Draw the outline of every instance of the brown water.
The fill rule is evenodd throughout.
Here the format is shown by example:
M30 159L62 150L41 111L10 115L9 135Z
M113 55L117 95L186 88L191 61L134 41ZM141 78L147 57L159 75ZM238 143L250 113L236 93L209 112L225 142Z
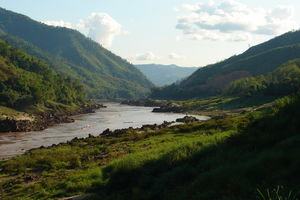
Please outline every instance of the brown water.
M73 123L65 124L61 124L54 126L42 131L11 133L0 133L0 158L6 158L21 154L30 149L40 147L41 145L46 146L50 146L50 145L68 141L76 137L81 138L86 137L90 134L97 136L98 135L108 128L112 130L116 129L132 127L136 128L146 124L160 124L164 121L175 121L175 119L185 116L184 114L166 113L155 113L151 112L153 108L147 107L140 107L124 105L121 105L117 103L104 103L108 108L102 108L96 111L96 113L74 116L75 122ZM208 117L202 116L195 116L199 119L204 120L208 119Z

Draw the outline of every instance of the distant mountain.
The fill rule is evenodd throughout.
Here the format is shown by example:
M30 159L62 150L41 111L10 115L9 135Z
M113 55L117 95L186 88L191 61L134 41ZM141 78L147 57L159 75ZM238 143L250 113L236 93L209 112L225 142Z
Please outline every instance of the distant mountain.
M198 70L178 85L174 84L163 88L156 88L151 95L153 98L172 99L179 99L200 98L218 94L227 89L230 83L236 80L247 77L252 77L260 75L264 75L275 70L278 67L290 60L300 58L300 31L293 31L282 35L256 46L252 47L245 52L239 55L233 56L221 62L203 67Z
M97 43L86 37L77 31L66 28L49 26L33 20L26 16L9 11L0 8L0 30L1 39L5 39L15 46L24 49L30 54L44 60L54 69L59 72L81 81L84 85L88 93L89 97L98 98L129 98L142 97L146 96L153 85L139 70L125 60L107 50Z
M47 105L54 105L58 106L63 104L68 105L80 104L86 101L82 89L83 86L79 83L64 76L58 74L45 63L27 54L25 51L12 47L2 40L0 40L0 106L4 106L20 110L23 110L30 106L33 106L38 104L44 107Z
M146 64L142 65L135 65L145 76L157 86L162 86L171 84L177 81L179 81L187 77L197 70L199 68L195 67L182 67L175 65L167 65L149 64Z

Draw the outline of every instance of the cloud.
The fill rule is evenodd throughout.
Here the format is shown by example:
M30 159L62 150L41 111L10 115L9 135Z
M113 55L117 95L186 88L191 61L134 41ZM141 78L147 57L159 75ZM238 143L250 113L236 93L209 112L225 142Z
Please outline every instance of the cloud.
M72 28L72 24L70 22L66 22L62 20L58 21L46 21L42 23L44 23L51 26L57 26L61 27Z
M276 35L299 27L296 21L293 20L294 12L294 8L290 6L278 6L272 10L268 10L260 8L252 8L246 5L233 0L223 0L221 3L217 4L212 1L206 4L201 3L195 4L184 4L176 10L178 11L185 12L183 15L178 16L178 22L176 28L180 30L191 39L198 40L219 40L242 41L249 40L253 34L272 35Z
M173 9L176 11L195 11L199 9L199 5L197 4L183 4L178 8Z
M172 60L179 59L185 59L186 57L185 56L174 53L170 53L168 56L168 58Z
M155 55L155 54L151 52L147 52L147 53L136 55L135 60L142 61L150 61L154 60L159 59L159 57Z
M155 60L160 59L160 57L155 55L153 52L148 52L141 54L137 54L133 56L127 57L128 60L135 61L151 61Z
M137 54L133 56L130 56L125 59L127 59L132 62L139 61L153 61L161 59L168 59L172 60L185 59L186 57L187 56L180 55L176 53L171 53L165 56L158 56L154 54L154 53L150 51L150 52L143 53L141 54Z
M79 24L77 24L77 28L80 30L88 29L88 36L105 47L110 47L115 37L116 36L122 34L126 34L130 33L122 30L122 26L114 19L112 17L105 13L92 13L88 18L84 20L80 20Z

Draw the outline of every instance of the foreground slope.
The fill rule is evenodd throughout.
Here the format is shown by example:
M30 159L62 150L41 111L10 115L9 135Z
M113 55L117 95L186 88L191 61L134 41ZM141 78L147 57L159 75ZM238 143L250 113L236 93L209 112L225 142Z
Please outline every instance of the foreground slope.
M131 98L146 95L152 85L141 72L125 60L102 47L97 43L87 38L77 31L65 28L49 26L33 20L28 17L4 9L0 9L0 30L2 30L2 37L7 38L16 46L25 49L31 54L43 59L57 71L66 74L83 82L88 90L90 97L105 98Z
M186 98L205 97L218 94L228 87L231 82L243 78L266 74L272 71L284 63L293 59L300 58L300 31L293 32L289 32L259 45L252 47L245 52L239 55L231 57L221 62L201 68L186 79L179 85L173 85L157 89L152 93L152 97L159 98L179 98L183 99Z
M182 67L175 65L168 65L148 64L144 64L142 65L135 65L145 76L157 86L162 86L171 84L181 80L187 77L197 70L199 68L195 67Z

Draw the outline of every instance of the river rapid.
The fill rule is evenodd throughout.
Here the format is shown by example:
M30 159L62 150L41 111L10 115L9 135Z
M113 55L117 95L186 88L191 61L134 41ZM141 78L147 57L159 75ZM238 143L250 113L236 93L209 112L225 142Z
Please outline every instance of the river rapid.
M108 128L112 130L131 127L136 128L146 124L160 124L164 121L173 121L184 116L184 114L176 113L155 113L151 112L153 108L151 107L140 107L125 105L121 105L117 103L103 103L108 108L101 108L94 113L75 116L73 116L75 123L59 124L42 131L9 133L0 133L0 159L9 158L21 154L30 149L42 146L49 146L63 142L66 142L76 137L80 138L87 137L89 134L97 136ZM195 116L201 120L205 120L209 117L203 116Z

